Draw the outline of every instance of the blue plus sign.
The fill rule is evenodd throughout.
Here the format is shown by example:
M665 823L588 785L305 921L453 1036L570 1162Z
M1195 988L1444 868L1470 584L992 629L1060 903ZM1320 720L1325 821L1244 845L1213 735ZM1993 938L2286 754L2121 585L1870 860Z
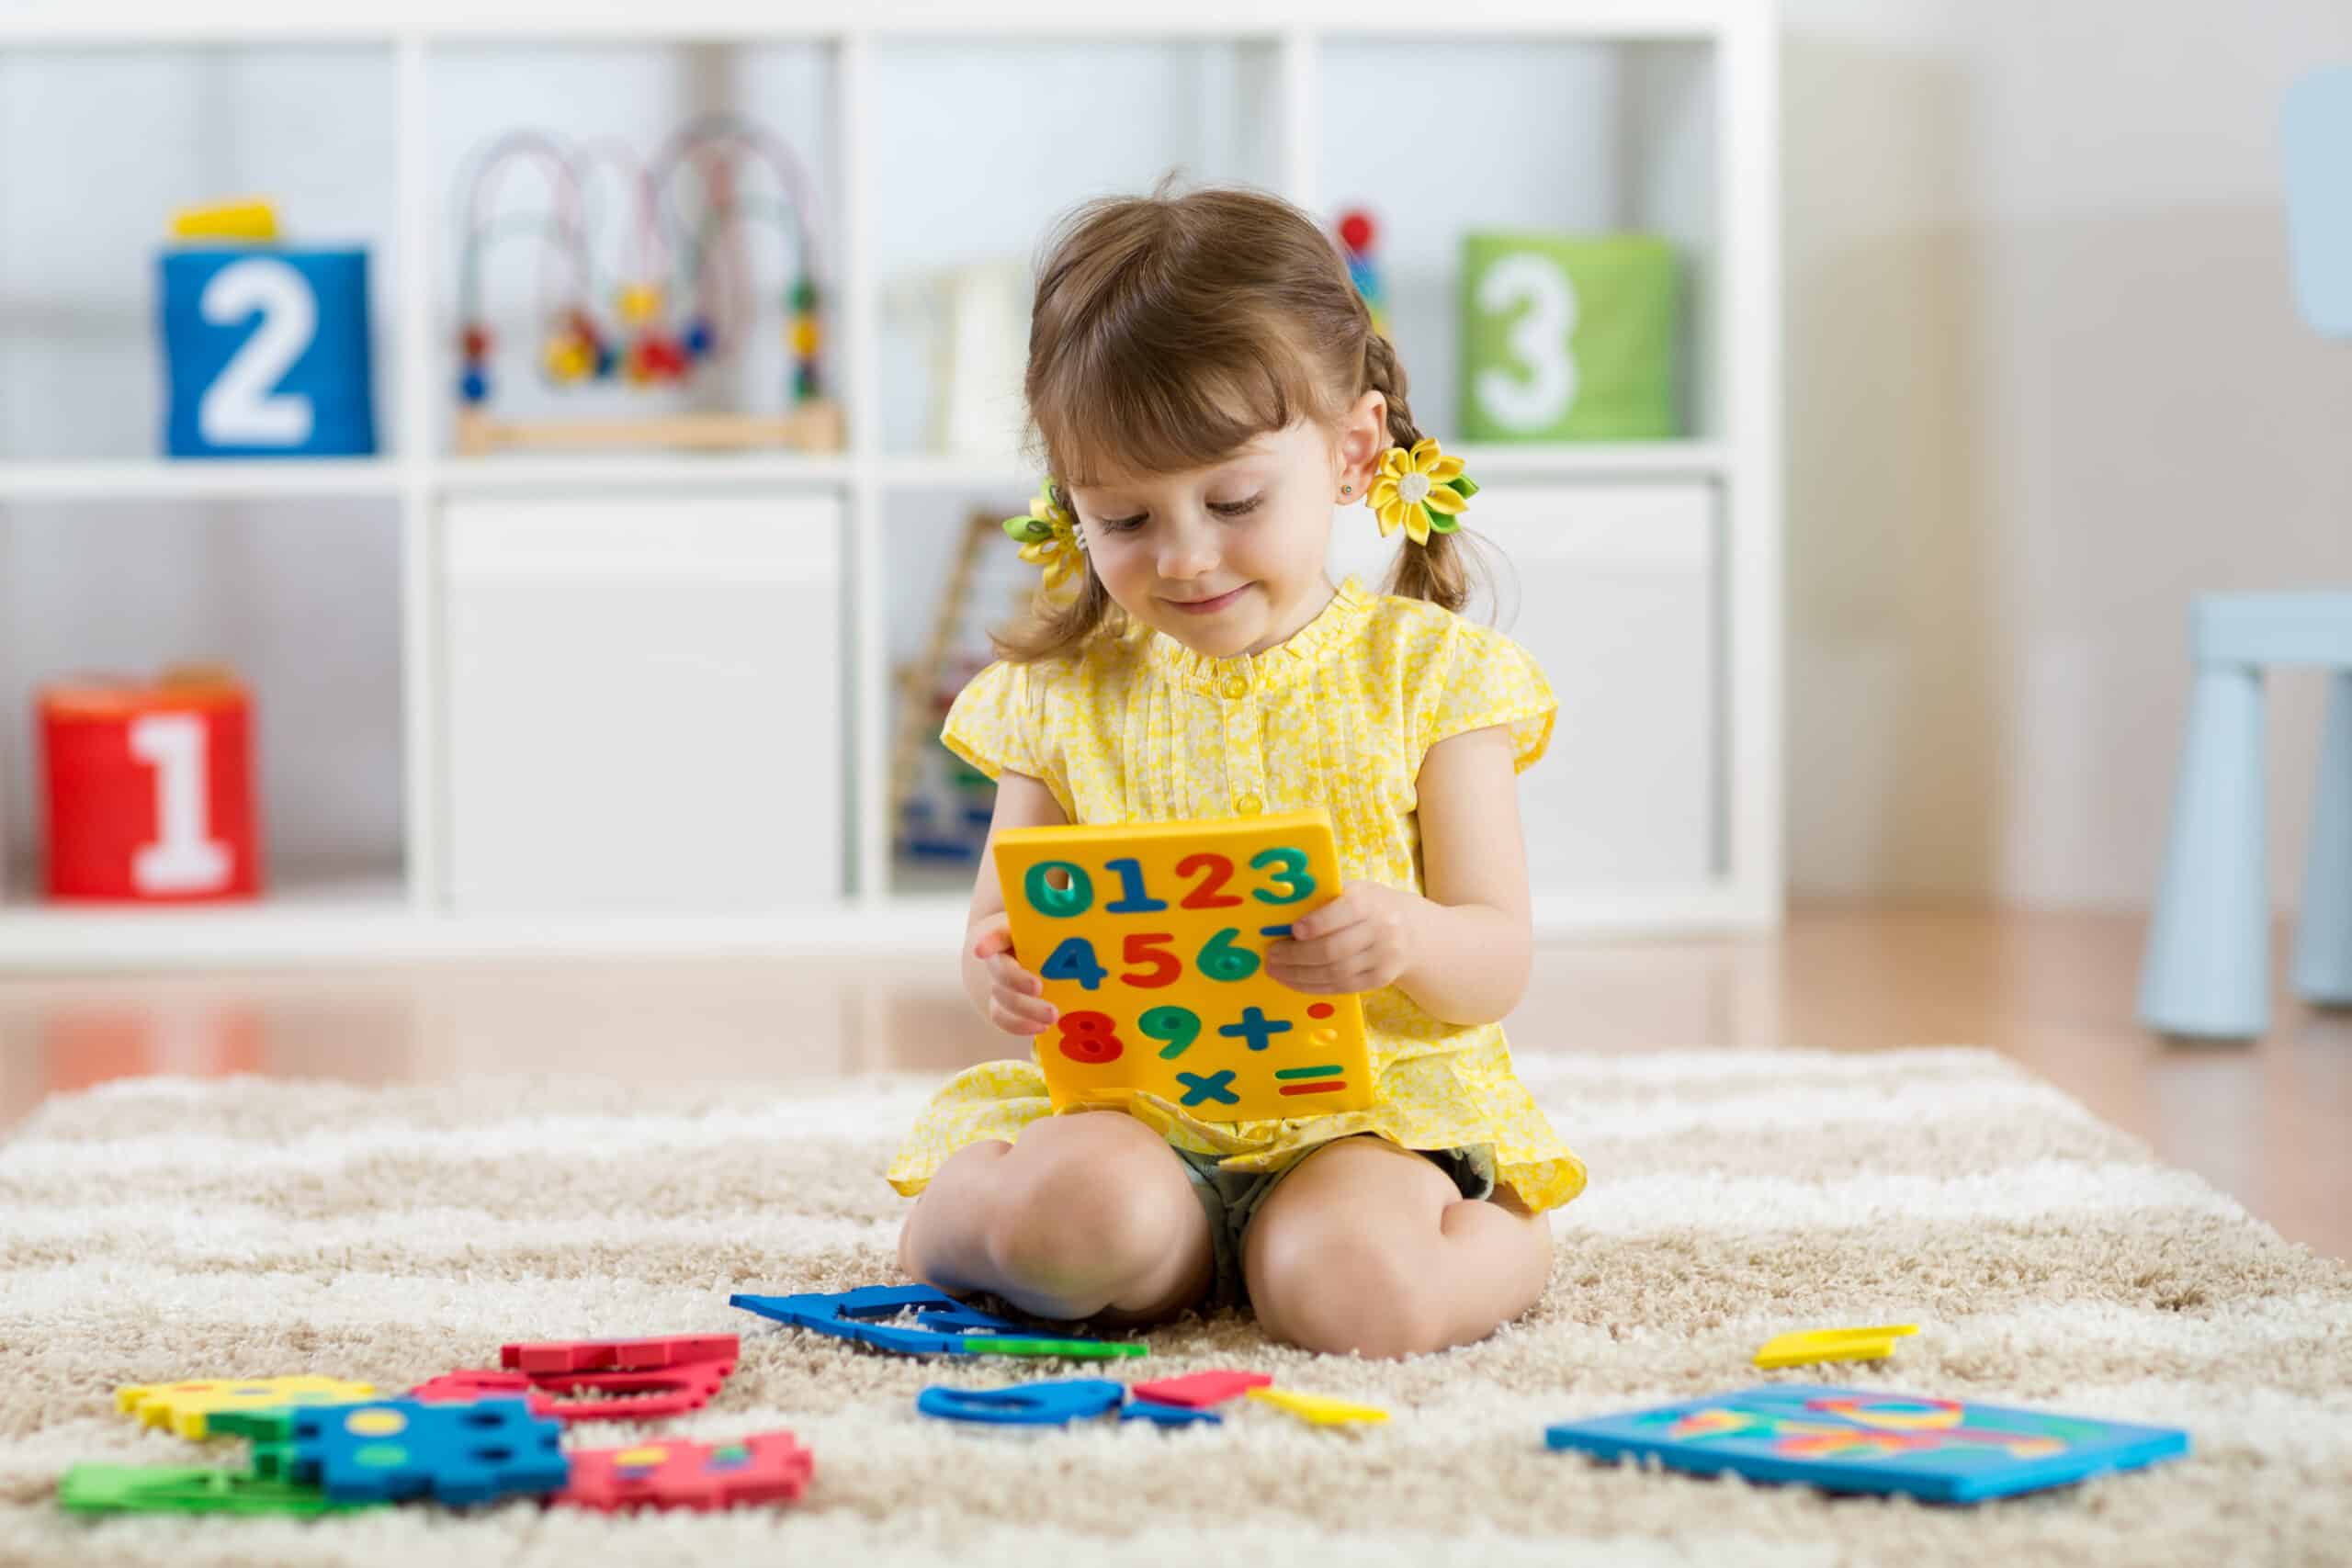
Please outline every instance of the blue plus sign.
M1236 1077L1236 1070L1225 1069L1206 1076L1180 1072L1176 1076L1187 1088L1181 1102L1183 1106L1193 1106L1204 1103L1213 1099L1221 1104L1238 1104L1238 1097L1227 1088Z
M1239 1021L1219 1027L1218 1032L1223 1036L1242 1038L1252 1052L1267 1050L1272 1035L1290 1031L1294 1026L1288 1021L1267 1019L1256 1004L1246 1007Z

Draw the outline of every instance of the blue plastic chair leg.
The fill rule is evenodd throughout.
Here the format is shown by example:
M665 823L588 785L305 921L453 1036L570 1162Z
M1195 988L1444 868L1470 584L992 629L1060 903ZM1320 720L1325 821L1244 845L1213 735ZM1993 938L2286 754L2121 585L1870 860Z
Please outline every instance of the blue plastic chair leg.
M2331 676L2317 785L2313 801L2292 983L2296 993L2309 1001L2352 1005L2352 671L2337 671Z
M2165 868L2143 961L2138 1013L2143 1024L2165 1034L2235 1039L2258 1037L2268 1022L2268 911L2264 818L2264 699L2261 671L2246 666L2200 666L2193 685Z

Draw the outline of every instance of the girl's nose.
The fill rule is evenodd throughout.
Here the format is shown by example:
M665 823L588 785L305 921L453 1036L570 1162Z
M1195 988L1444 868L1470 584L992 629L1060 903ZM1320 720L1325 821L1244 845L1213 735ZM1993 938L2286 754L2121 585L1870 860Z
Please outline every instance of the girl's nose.
M1216 567L1219 559L1213 536L1203 531L1188 528L1170 529L1162 541L1156 564L1159 575L1165 580L1181 581L1206 574Z

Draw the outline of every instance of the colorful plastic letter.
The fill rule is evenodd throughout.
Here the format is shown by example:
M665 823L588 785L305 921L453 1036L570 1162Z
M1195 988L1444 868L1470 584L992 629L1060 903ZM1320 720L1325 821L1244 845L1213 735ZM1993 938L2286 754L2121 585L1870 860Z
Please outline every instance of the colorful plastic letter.
M1270 1386L1272 1380L1267 1373L1235 1371L1207 1371L1134 1385L1133 1393L1137 1400L1204 1409L1244 1395L1253 1389Z
M117 1410L134 1415L142 1425L165 1427L183 1438L198 1440L208 1436L207 1416L220 1411L269 1409L300 1404L342 1404L368 1399L376 1393L374 1385L311 1375L242 1380L204 1379L161 1384L123 1386L116 1389Z
M1754 1354L1753 1364L1760 1368L1778 1368L1831 1361L1880 1359L1893 1355L1895 1339L1917 1333L1915 1324L1802 1331L1781 1335L1767 1342Z
M1387 1411L1318 1395L1269 1386L1250 1389L1247 1397L1279 1407L1315 1426L1385 1423L1390 1418Z
M316 1483L336 1501L383 1501L428 1496L452 1506L483 1502L504 1495L552 1492L567 1484L570 1465L559 1449L560 1428L555 1422L533 1417L521 1400L495 1399L467 1404L434 1404L413 1400L395 1400L297 1413L292 1430L293 1481Z
M1062 1424L1114 1411L1126 1397L1124 1385L1105 1380L1079 1379L1016 1385L998 1390L971 1390L940 1386L928 1387L918 1396L917 1411L938 1418L989 1425L1043 1426Z
M83 1463L73 1466L60 1477L57 1495L62 1506L80 1512L210 1512L311 1516L365 1505L331 1499L317 1486L207 1467L148 1467Z

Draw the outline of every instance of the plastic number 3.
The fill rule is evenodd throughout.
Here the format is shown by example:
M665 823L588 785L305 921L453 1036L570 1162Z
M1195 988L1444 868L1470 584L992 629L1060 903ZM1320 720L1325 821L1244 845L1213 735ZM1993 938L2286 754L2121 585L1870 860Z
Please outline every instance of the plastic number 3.
M225 266L209 280L198 301L202 319L215 326L235 326L258 311L261 321L204 392L198 405L198 429L206 443L220 446L300 446L312 435L314 413L309 396L274 391L279 380L312 343L317 324L317 302L302 275L280 260L254 256Z
M1501 315L1521 305L1528 307L1512 323L1508 335L1509 348L1526 368L1523 380L1494 367L1479 371L1475 390L1484 411L1498 423L1512 430L1532 431L1551 427L1566 415L1577 390L1577 371L1570 355L1570 337L1577 319L1577 301L1571 281L1557 263L1538 253L1521 251L1504 256L1487 270L1477 284L1478 309L1490 315Z

